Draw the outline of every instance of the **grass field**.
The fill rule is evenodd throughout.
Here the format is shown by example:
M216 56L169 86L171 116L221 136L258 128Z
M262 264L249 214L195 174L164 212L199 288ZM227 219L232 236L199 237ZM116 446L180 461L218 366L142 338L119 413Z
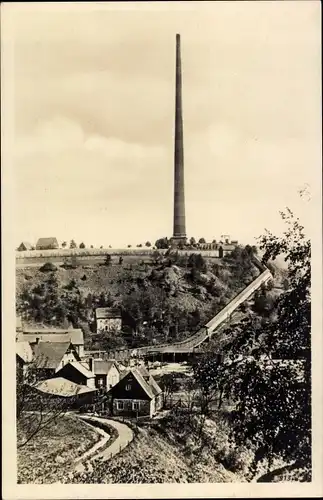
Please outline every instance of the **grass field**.
M56 422L52 422L23 447L17 450L18 483L34 483L38 484L55 482L58 476L62 471L66 472L75 459L80 456L95 443L100 439L100 435L92 428L72 415L65 415L58 418ZM18 444L24 439L24 423L18 424L17 435Z

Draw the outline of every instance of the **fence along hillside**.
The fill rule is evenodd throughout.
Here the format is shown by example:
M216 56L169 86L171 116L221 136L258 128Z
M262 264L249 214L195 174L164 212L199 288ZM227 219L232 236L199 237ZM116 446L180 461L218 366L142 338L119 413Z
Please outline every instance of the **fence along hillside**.
M40 250L16 251L16 260L44 258L66 258L74 256L77 257L103 257L108 254L113 255L123 255L128 256L132 255L145 256L150 255L157 251L161 254L164 254L169 250L165 249L157 249L153 247L148 248L135 248L113 249L111 248L95 249L88 248L84 249L66 249ZM209 258L218 258L219 254L218 250L188 249L175 251L180 255L200 254L204 257Z

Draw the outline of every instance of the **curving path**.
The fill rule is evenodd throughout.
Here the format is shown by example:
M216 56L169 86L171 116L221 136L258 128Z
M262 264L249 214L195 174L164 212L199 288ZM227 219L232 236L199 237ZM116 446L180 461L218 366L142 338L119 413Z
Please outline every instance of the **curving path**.
M88 416L77 416L80 418L90 425L91 425L91 421L95 420L104 424L105 423L115 428L118 433L118 437L116 439L111 445L100 451L101 448L104 447L110 438L110 435L105 431L96 427L95 428L99 433L105 437L97 443L80 458L77 459L76 471L81 472L85 469L81 462L85 459L90 456L89 462L98 459L105 461L110 459L124 449L132 441L134 436L133 432L126 424L110 419L100 417Z

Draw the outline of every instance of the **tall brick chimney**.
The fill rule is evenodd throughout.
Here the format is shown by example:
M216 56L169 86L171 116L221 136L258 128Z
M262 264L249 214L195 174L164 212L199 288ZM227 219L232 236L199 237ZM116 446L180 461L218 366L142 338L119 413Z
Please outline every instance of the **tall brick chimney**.
M183 127L182 104L182 82L181 59L180 35L176 33L176 78L175 101L175 131L174 154L174 207L173 230L173 236L171 239L171 245L176 246L186 243L185 201L184 186L184 162L183 139Z

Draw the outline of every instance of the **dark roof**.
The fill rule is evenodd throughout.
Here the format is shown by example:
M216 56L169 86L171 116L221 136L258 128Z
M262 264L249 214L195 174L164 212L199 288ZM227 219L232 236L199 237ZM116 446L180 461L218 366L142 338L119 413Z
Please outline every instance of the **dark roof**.
M95 312L96 314L96 318L99 319L106 319L121 318L121 310L118 308L97 308Z
M48 329L42 328L24 328L22 333L19 336L20 340L31 342L36 342L37 337L40 340L47 342L70 342L76 345L80 345L84 344L84 340L83 333L81 329L58 329L52 328Z
M58 246L58 242L56 238L54 237L48 237L46 238L39 238L37 242L36 247L42 247L44 248L52 246Z
M64 355L70 346L70 342L57 342L53 343L49 342L40 342L32 347L34 355L34 360L37 367L40 368L56 369L58 366Z
M154 399L154 397L161 393L162 393L162 389L160 388L155 380L150 374L149 379L150 380L145 380L144 376L143 376L137 368L134 368L130 370L121 375L120 381L122 380L131 373L146 393L150 399ZM115 385L114 388L110 389L110 391L116 387Z
M94 373L89 370L88 368L78 361L74 361L72 362L66 363L62 369L66 369L64 368L69 365L71 366L87 378L92 378L94 377Z
M109 373L113 365L119 370L117 365L115 361L113 360L98 360L94 359L93 362L93 370L95 375L104 375Z

